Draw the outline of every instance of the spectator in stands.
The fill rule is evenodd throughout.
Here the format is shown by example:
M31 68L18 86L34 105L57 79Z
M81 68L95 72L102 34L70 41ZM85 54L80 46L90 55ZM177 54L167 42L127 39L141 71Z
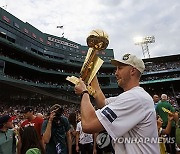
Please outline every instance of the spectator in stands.
M76 113L70 113L69 117L68 118L70 125L70 129L72 141L72 154L77 154L76 149L76 125L77 127Z
M162 127L164 130L167 126L168 122L168 113L163 111L162 107L163 109L163 107L169 110L173 113L175 112L174 108L172 106L167 100L168 98L166 94L162 94L161 97L161 99L159 103L157 104L156 108L157 116L158 114L161 118L163 122ZM166 146L167 152L172 153L176 153L175 147L175 143L171 144L166 144ZM173 120L172 125L171 131L170 133L170 137L175 137L175 131L176 131L175 127L175 123Z
M21 127L34 126L38 134L39 139L41 139L41 131L43 120L43 119L34 115L34 110L32 106L27 106L26 108L25 106L24 112L23 110L24 116L27 120L24 121L21 125Z
M22 122L21 126L19 126L23 128L24 127L33 126L35 129L38 135L39 140L42 142L41 131L43 120L44 119L35 116L34 114L34 110L32 106L29 106L25 107L23 111L22 111L24 115L24 117L26 120ZM20 137L18 141L17 148L18 154L20 154L20 153L22 146L21 139Z
M15 117L11 117L8 115L4 115L0 117L0 154L15 154L16 149L16 145L15 136L14 132L12 128L13 128L13 122L12 122L14 118Z
M151 137L157 138L158 134L156 120L156 114L154 108L154 104L152 98L144 89L139 86L139 81L142 74L145 68L143 61L134 55L130 54L125 54L121 60L112 60L111 63L116 66L116 70L115 74L117 79L118 85L123 88L125 92L116 97L113 97L106 99L100 88L97 78L95 77L90 85L97 91L94 96L98 106L100 109L95 112L95 110L91 103L87 88L83 81L80 79L79 83L75 86L75 90L76 94L81 94L82 97L81 104L82 127L84 132L89 133L99 132L106 129L109 134L113 138L114 142L115 153L139 153L148 153L159 154L159 147L158 143L152 143L148 142L139 144L135 143L128 144L126 143L119 143L114 139L123 138L144 138L148 136Z
M162 118L163 122L162 128L163 127L164 129L167 125L168 121L168 113L163 111L162 108L163 107L171 111L171 112L175 112L173 107L172 106L167 100L167 98L168 98L166 94L162 94L161 96L161 100L159 102L156 107L156 111L158 115Z
M93 150L96 150L96 146L95 149L93 149L94 145L93 142L94 144L93 139L93 134L88 134L83 132L81 122L82 121L78 122L76 130L76 151L81 153L84 154L93 154Z
M39 140L38 135L34 127L32 126L28 126L26 127L22 127L20 128L20 132L19 132L22 145L20 152L20 154L45 154L45 150L43 146L41 141Z
M36 117L38 117L42 119L44 119L43 116L43 114L39 113L38 114L37 112Z
M42 128L43 140L46 145L46 153L49 154L56 154L54 153L61 154L71 154L72 152L72 141L70 131L70 125L68 119L62 115L63 113L63 108L58 104L54 104L50 109L50 115L48 119L44 121Z
M169 115L168 113L168 123L166 128L164 130L162 127L163 122L160 116L157 116L157 123L158 129L158 133L160 137L163 137L163 135L169 135L171 131L171 127L172 121L174 117L174 115L170 113ZM166 148L164 142L163 144L163 139L161 144L160 142L160 152L161 154L165 154L166 152Z
M154 96L153 94L154 107L156 108L157 105L159 101L159 96L155 94Z

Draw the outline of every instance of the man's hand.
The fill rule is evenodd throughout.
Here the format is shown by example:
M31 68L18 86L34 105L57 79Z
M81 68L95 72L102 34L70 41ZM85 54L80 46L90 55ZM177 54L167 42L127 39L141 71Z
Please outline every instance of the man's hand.
M163 121L160 116L158 116L157 123L157 125L158 129L162 127Z
M96 90L100 89L99 83L97 77L98 76L95 76L92 81L91 84L92 88Z
M75 85L75 89L74 87L75 94L80 95L82 92L87 90L87 88L84 82L85 81L82 81L81 77L79 80L79 83Z
M50 113L49 120L49 122L52 122L55 116L56 112L59 108L55 110L54 110Z
M168 121L172 121L174 118L174 114L172 113L168 113Z
M180 113L176 112L174 114L174 119L177 123L179 119L179 115L178 114Z
M80 146L76 145L76 150L77 154L79 151L79 147Z

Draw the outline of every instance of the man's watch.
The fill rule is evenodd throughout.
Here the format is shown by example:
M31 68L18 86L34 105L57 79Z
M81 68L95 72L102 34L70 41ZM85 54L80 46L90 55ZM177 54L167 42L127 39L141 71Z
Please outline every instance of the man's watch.
M84 90L81 94L81 96L82 98L85 93L89 94L88 90Z

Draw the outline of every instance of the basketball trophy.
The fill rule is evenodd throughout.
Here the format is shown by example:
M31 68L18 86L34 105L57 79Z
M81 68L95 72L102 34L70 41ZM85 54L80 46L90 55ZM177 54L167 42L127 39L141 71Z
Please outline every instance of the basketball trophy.
M91 82L102 65L104 61L96 55L96 53L102 50L105 50L107 47L109 43L108 35L102 30L92 30L87 38L87 44L89 48L84 62L80 72L80 76L86 85L88 90L89 94L93 96L95 93L95 91L90 85ZM65 79L71 82L76 85L77 84L79 83L79 78L78 78L74 76L69 77L69 76Z

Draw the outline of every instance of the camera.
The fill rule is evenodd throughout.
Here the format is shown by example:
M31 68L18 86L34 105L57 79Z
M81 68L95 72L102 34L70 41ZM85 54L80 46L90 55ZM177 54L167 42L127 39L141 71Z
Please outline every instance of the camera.
M57 124L58 123L60 123L61 119L61 117L64 111L63 108L57 108L59 109L55 111L55 117L53 118L53 122Z

